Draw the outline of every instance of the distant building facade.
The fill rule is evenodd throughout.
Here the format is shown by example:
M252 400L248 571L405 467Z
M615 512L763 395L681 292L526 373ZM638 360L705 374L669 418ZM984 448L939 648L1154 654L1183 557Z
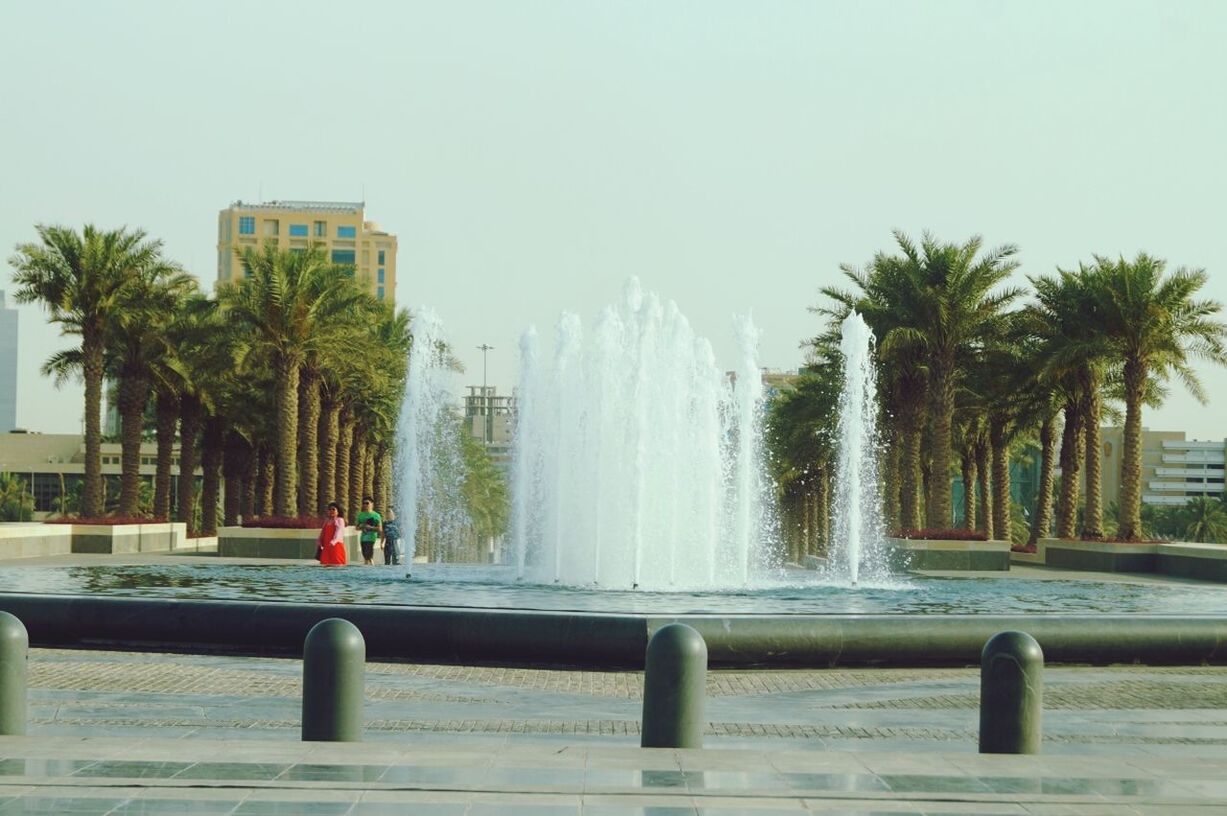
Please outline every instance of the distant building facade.
M18 356L18 324L19 314L16 309L7 308L4 290L0 290L0 433L5 433L17 427L16 412Z
M35 500L35 518L43 518L57 511L60 497L70 495L84 479L85 445L83 436L74 434L45 434L20 431L0 434L0 472L17 475ZM118 498L122 471L121 445L117 442L103 442L101 448L101 467L107 498ZM156 442L141 443L139 472L142 480L151 482L156 472ZM172 448L172 477L179 474L179 447L177 443ZM177 479L171 479L172 507L177 491ZM198 466L196 474L203 474Z
M245 247L259 249L268 245L283 250L304 250L315 244L322 245L327 258L333 263L351 265L355 268L355 277L366 284L370 292L379 299L394 300L397 269L397 236L381 229L377 223L365 220L364 202L293 201L289 200L253 204L237 201L219 213L218 234L218 283L222 284L238 280L244 276L243 266L235 252Z
M1200 497L1218 498L1224 496L1224 475L1227 462L1227 440L1186 440L1183 431L1153 431L1142 429L1142 503L1154 505L1183 505L1193 498ZM1101 428L1102 462L1102 492L1105 502L1119 501L1123 455L1123 427Z
M495 464L506 472L510 465L515 423L515 397L498 395L496 386L468 386L469 394L464 397L464 422L466 431L472 436L482 441Z

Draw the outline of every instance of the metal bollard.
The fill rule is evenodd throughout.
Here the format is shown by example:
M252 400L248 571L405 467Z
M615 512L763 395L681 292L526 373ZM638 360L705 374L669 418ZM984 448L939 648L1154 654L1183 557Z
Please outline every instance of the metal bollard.
M29 640L27 631L21 620L8 612L0 611L0 736L22 736L26 734L27 724L27 665Z
M1044 662L1043 653L1036 639L1023 632L1007 631L996 634L986 642L981 654L981 686L979 753L1032 754L1040 752L1042 729L1043 672Z
M363 728L365 641L360 631L350 622L337 618L329 618L314 625L305 639L303 659L302 741L361 741Z
M708 654L704 639L695 629L684 624L673 623L658 629L650 639L646 653L641 747L701 748L705 725L704 710L705 686Z

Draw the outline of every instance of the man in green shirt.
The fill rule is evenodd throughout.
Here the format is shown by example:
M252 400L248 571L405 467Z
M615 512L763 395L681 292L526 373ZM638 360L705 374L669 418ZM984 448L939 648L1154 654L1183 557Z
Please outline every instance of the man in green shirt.
M373 499L367 495L362 502L362 511L356 515L355 522L360 532L360 543L364 564L373 565L373 555L376 542L383 537L381 514L373 509Z

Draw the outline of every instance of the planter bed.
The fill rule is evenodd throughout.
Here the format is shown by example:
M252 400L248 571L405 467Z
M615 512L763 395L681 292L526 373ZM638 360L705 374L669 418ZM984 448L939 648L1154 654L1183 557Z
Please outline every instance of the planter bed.
M72 531L72 554L126 554L144 552L165 552L187 548L186 523L163 522L146 524L94 525L89 524L51 525L46 526L66 526Z
M219 557L315 560L319 530L314 528L297 529L287 528L223 527L218 530L217 551ZM357 527L346 527L345 540L349 563L362 563Z
M1128 543L1055 539L1045 539L1045 566L1074 570L1119 573L1124 572L1155 572L1158 567L1158 545L1154 543Z
M1158 545L1157 560L1157 571L1164 575L1218 582L1227 582L1227 546L1219 544L1178 542L1173 542Z
M918 571L1008 571L1010 562L1010 542L1003 540L978 540L912 539L889 538L891 567L897 570Z

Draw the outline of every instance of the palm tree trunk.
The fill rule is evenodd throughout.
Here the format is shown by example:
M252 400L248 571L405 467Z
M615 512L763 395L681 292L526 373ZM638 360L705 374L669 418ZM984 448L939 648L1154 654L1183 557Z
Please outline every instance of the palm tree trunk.
M1033 546L1038 543L1039 538L1048 536L1052 517L1053 497L1055 438L1056 417L1054 413L1043 420L1040 430L1041 456L1039 486L1028 541Z
M880 459L880 468L882 487L882 514L889 531L897 526L900 515L900 490L899 479L902 456L896 427L883 415L879 420L883 433L883 443Z
M373 440L367 440L366 449L364 460L362 495L371 496L373 501L377 495L375 488L375 473L378 466L377 447ZM382 504L377 509L383 510Z
M977 464L974 453L974 445L964 446L961 455L961 468L964 497L964 528L968 530L975 530L977 522L976 513L976 498Z
M303 518L312 515L312 510L317 504L319 478L319 456L318 437L321 406L318 374L310 369L305 369L300 373L298 446L299 458L298 515Z
M817 497L818 507L817 511L818 519L818 538L822 545L823 554L829 557L830 550L831 512L830 513L832 492L831 469L828 462L823 462L817 487L819 492Z
M1076 537L1077 508L1079 493L1079 473L1081 468L1082 448L1081 415L1076 401L1071 399L1067 401L1063 410L1065 423L1060 454L1060 466L1062 470L1062 479L1057 511L1057 537L1064 539L1072 539Z
M256 515L260 517L268 517L274 515L274 495L276 464L276 454L268 444L260 444L259 469L257 480Z
M297 506L296 484L297 466L298 390L299 366L297 361L281 355L274 362L276 381L276 464L274 498L274 514L278 516L292 516L296 514Z
M815 486L807 481L797 486L797 495L795 517L795 527L797 536L800 542L800 548L803 554L814 553L815 537L813 533L814 519L816 515L816 499L814 493Z
M1101 473L1099 419L1100 409L1099 384L1094 377L1087 375L1084 380L1082 405L1085 452L1085 496L1086 500L1083 520L1082 539L1096 539L1104 538L1101 490Z
M989 540L996 538L995 531L994 497L992 487L990 446L987 439L981 438L976 443L977 475L980 504L982 508L981 528Z
M316 507L318 513L332 500L340 501L339 495L335 492L337 465L337 454L339 443L339 407L331 398L325 397L321 406L318 442L320 454Z
M954 366L953 361L938 361L934 367L931 382L932 396L930 452L931 462L927 510L927 527L944 530L951 526L952 514L952 497L950 471L952 456L952 431L955 391L953 379Z
M1141 539L1142 527L1140 515L1141 499L1141 447L1142 437L1141 414L1147 376L1146 368L1140 361L1127 359L1124 368L1126 415L1125 419L1122 462L1119 537L1123 541L1135 541Z
M386 515L389 508L387 501L387 482L386 477L388 450L386 444L381 444L376 447L374 454L372 488L371 495L375 498L376 509Z
M225 433L224 421L219 417L211 415L205 419L203 427L201 461L203 472L201 495L201 520L200 531L203 536L217 536L217 511L220 492L220 481Z
M139 514L141 445L144 421L144 414L150 391L150 384L147 377L135 372L121 372L118 385L118 410L121 422L121 488L118 511L118 515L131 518Z
M335 500L345 505L344 510L347 519L351 519L357 508L352 508L348 503L350 499L349 483L351 464L351 455L355 429L351 412L347 409L341 412L337 440L336 467L334 474L334 494Z
M386 511L394 510L395 498L392 491L393 457L393 449L389 447L381 459L382 490L379 494L380 506Z
M85 415L85 448L84 477L81 504L81 515L86 518L99 518L103 513L101 458L101 397L104 372L103 339L86 325L83 329L82 343Z
M240 515L246 518L243 504L247 489L246 478L249 471L250 446L246 439L237 431L232 428L226 431L224 439L224 451L222 463L224 486L224 510L223 525L234 526L238 524Z
M916 530L924 527L921 500L922 435L919 427L906 428L903 435L904 445L901 485L901 527L905 530Z
M994 538L1012 541L1011 497L1011 483L1009 469L1009 442L1006 437L1004 421L994 420L990 427L990 438L992 450L993 516L993 524Z
M177 521L186 523L188 535L192 535L197 532L195 524L194 513L196 498L195 470L198 462L197 445L203 412L200 402L193 394L183 394L180 401L180 443Z
M239 513L245 523L258 516L258 492L260 469L259 453L255 445L249 447L243 475L243 491L240 497L240 506Z
M350 471L348 475L346 493L348 505L352 509L351 513L355 516L361 505L363 471L365 464L365 441L360 430L355 429L350 458Z
M176 394L159 388L155 401L156 421L156 443L157 447L153 514L156 518L171 520L171 486L173 459L173 450L179 414L179 400Z

